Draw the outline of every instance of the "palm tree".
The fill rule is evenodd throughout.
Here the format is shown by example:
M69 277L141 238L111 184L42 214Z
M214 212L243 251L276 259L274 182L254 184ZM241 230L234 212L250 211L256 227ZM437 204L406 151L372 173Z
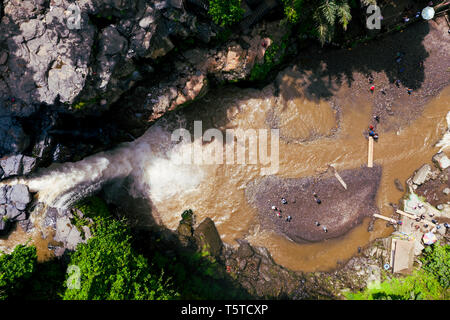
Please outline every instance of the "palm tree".
M344 30L347 30L347 26L351 19L350 6L347 0L322 0L318 2L313 14L313 18L316 25L316 30L320 41L323 45L326 41L330 41L333 39L337 24L341 25Z
M330 41L334 36L336 30L336 26L341 25L345 31L351 19L349 0L282 0L286 16L289 21L293 23L307 23L308 21L312 21L319 40L323 45L326 41ZM373 0L361 0L364 1L375 1Z

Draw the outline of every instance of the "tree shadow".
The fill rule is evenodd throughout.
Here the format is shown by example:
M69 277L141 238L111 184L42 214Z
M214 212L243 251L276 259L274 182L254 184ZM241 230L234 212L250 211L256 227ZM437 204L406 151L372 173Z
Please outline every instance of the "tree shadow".
M429 55L422 42L430 30L430 25L423 21L413 24L404 31L395 33L373 40L359 44L355 42L353 48L345 49L326 48L322 49L317 45L312 43L295 63L295 72L287 69L286 73L296 78L303 78L306 84L304 92L306 98L313 101L330 98L343 86L352 87L357 80L354 74L359 73L369 79L373 73L384 73L390 83L394 84L398 79L406 87L415 90L420 89L425 79L424 69L422 63ZM368 91L370 86L368 81L366 86ZM291 96L284 96L284 98L290 100Z
M170 278L175 288L181 294L180 299L200 299L215 300L238 299L256 299L225 271L225 263L220 256L205 255L193 236L184 236L157 223L158 212L152 204L151 200L132 196L128 191L132 186L132 178L111 180L102 190L101 195L110 205L112 214L116 218L125 218L133 234L133 246L137 251L145 256L156 271L163 270L165 278ZM183 215L180 211L180 222Z

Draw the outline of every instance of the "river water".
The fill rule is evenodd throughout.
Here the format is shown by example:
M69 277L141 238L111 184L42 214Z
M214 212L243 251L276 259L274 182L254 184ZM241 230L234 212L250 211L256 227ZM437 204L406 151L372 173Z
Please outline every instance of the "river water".
M260 90L229 87L211 92L205 97L154 125L140 138L110 151L93 155L79 162L53 165L46 169L42 169L30 178L16 180L11 183L26 183L32 192L38 192L39 200L58 207L68 207L82 195L99 189L108 181L115 178L133 177L134 184L127 192L137 197L146 197L151 203L153 213L145 212L140 214L153 214L157 222L171 229L176 229L184 209L193 209L199 223L208 216L213 219L223 240L228 244L235 245L235 240L244 238L254 245L267 247L276 262L290 269L306 271L331 270L337 266L338 261L344 261L356 254L358 247L363 247L376 238L387 236L392 230L382 221L376 221L372 232L367 231L370 218L365 219L362 224L339 238L310 244L297 244L268 230L262 230L259 225L256 210L248 204L245 195L245 185L261 176L263 164L203 164L179 165L183 152L191 147L192 143L178 144L171 141L171 135L174 129L184 126L192 131L193 121L202 121L203 129L215 128L223 131L227 129L268 129L279 129L279 167L276 174L281 177L294 178L313 176L323 172L332 164L338 170L358 168L367 163L367 141L363 134L372 120L372 102L365 98L352 96L349 88L342 87L335 94L339 101L339 106L329 100L308 100L303 93L301 85L296 86L296 76L286 73L280 83L280 94L275 95L272 85ZM397 203L403 194L395 188L394 179L405 181L415 169L428 162L439 149L434 145L440 140L447 128L446 115L450 108L450 86L425 106L423 115L408 125L395 131L384 131L382 122L378 127L380 138L374 149L374 162L383 168L380 187L377 197L377 205L383 215L391 215L393 211L389 203ZM218 139L202 146L205 151L223 147ZM23 233L22 238L16 234L9 237L17 243L28 236ZM42 260L47 256L45 249L39 248ZM9 239L0 239L0 246L5 247ZM269 139L269 150L273 146Z
M201 113L204 118L215 119L210 110L214 104L213 114L222 109L221 115L226 115L228 121L218 118L209 123L210 127L250 129L271 128L275 118L280 131L279 157L280 161L278 175L287 178L296 178L312 176L325 171L330 163L339 170L357 168L367 163L367 141L363 134L372 119L370 102L361 98L344 98L345 105L338 111L325 101L309 101L297 92L291 100L288 93L281 98L275 98L268 87L263 92L230 88L210 95L190 108L184 115L191 121ZM244 193L247 183L260 176L260 165L217 165L203 168L202 182L188 192L178 193L168 198L149 195L164 225L175 228L179 220L179 213L188 208L193 209L199 221L208 216L214 220L224 241L232 244L236 238L245 238L255 245L267 247L277 262L293 270L312 271L334 269L338 261L343 261L356 254L358 247L363 247L376 238L387 236L392 230L382 221L376 221L373 232L367 232L370 218L341 238L312 244L297 244L268 230L261 230L258 223L256 210L248 205ZM383 132L383 124L379 125L380 138L374 149L374 163L384 167L377 199L377 205L383 215L391 215L393 211L389 203L397 203L403 194L395 188L394 179L404 182L420 165L431 161L431 157L439 150L435 145L447 130L446 115L450 108L450 87L446 89L428 104L422 116L410 125L393 132ZM342 97L351 97L344 87L336 94ZM292 78L288 77L282 81L292 90Z

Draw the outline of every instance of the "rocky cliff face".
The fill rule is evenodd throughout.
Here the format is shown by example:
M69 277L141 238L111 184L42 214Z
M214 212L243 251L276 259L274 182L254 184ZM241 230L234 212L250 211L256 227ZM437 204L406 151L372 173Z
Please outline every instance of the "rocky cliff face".
M256 62L261 62L271 40L266 36L278 29L278 23L260 26L233 34L225 41L218 41L217 35L222 31L207 16L207 1L165 0L152 1L142 0L81 0L76 2L64 0L2 0L0 6L0 158L15 155L35 157L34 166L46 166L51 163L77 160L95 152L109 148L117 143L141 135L156 118L207 93L211 82L220 83L245 79ZM6 179L12 175L3 174L0 178ZM248 6L246 16L253 13ZM91 120L77 120L91 116ZM89 128L85 126L89 121L93 123Z

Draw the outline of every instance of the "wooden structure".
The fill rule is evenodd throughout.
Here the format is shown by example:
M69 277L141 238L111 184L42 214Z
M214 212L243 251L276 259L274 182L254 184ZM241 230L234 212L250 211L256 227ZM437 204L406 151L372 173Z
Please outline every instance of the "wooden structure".
M414 259L414 241L410 241L398 239L392 239L391 250L391 265L393 268L393 272L396 273L408 274L412 271Z
M373 149L374 141L373 137L369 136L368 149L368 167L371 168L373 167Z
M374 217L388 221L392 223L397 224L397 221L394 219L390 218L377 214L373 214Z

